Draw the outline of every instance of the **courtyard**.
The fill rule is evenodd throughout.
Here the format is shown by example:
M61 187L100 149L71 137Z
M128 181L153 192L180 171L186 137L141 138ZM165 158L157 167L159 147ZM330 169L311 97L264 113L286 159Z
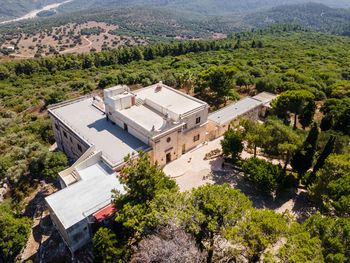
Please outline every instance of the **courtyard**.
M206 154L216 149L221 149L220 141L223 139L220 136L219 138L199 146L183 155L178 159L171 162L164 167L164 172L176 181L181 191L187 191L208 183L213 184L228 184L229 186L239 190L250 198L255 208L264 209L272 209L280 213L282 213L288 210L294 215L297 221L301 222L305 220L308 216L316 211L316 207L309 199L309 195L305 189L293 187L279 191L274 195L268 194L259 190L256 186L244 180L243 173L234 169L229 165L222 166L223 162L223 158L219 156L208 160L204 160ZM253 155L243 150L241 157L245 160ZM279 160L269 160L276 164Z

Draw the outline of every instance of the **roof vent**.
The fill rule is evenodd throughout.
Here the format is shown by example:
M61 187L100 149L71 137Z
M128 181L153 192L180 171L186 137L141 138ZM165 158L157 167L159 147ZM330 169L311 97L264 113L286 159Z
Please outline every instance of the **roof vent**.
M155 90L157 92L161 91L162 89L162 85L158 84Z

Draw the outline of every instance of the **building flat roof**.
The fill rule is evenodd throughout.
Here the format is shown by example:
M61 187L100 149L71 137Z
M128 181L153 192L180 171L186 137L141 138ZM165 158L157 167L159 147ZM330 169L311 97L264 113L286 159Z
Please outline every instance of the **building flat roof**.
M123 186L118 179L118 174L101 161L100 161L88 167L78 171L78 172L81 177L80 181L57 192L47 197L46 196L46 201L65 228L66 229L81 221L86 217L96 212L107 205L111 203L112 190L115 189L119 190L122 195L126 193Z
M210 114L209 113L208 119L221 125L222 124L234 119L235 118L262 104L262 101L255 99L251 97L247 97L227 106L221 109Z
M261 101L265 104L269 104L272 100L278 97L279 96L268 92L262 92L258 94L253 97L255 99L257 99Z
M113 124L107 120L105 114L94 106L92 104L93 100L91 97L62 105L50 109L50 112L60 119L66 125L79 135L84 140L91 145L95 145L97 151L102 151L103 156L113 164L118 164L123 161L124 157L139 150L147 150L149 147L138 139L122 129L118 126Z
M155 103L168 110L180 115L188 112L206 104L190 96L177 91L163 84L158 84L156 84L151 86L135 91L137 98L143 99L147 99ZM156 88L161 85L161 90Z
M161 130L161 128L165 125L165 121L161 115L147 107L143 105L139 105L141 106L133 106L127 109L121 110L119 112L142 127L148 131L151 131L153 126L154 126L155 130Z

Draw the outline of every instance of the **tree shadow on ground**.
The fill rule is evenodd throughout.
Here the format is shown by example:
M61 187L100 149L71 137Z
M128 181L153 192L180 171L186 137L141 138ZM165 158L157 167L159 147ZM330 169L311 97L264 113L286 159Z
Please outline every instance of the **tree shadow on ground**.
M250 199L254 208L275 210L280 208L284 205L286 205L286 209L288 209L295 214L295 219L299 222L305 221L309 216L317 211L316 205L312 203L306 190L303 190L296 187L290 187L286 189L278 190L274 195L264 192L259 189L252 183L245 180L242 172L234 170L225 166L225 169L218 169L218 160L214 160L211 162L212 168L216 168L216 170L212 170L211 174L206 178L211 180L217 185L227 184L233 188L238 189ZM290 202L290 204L286 203Z

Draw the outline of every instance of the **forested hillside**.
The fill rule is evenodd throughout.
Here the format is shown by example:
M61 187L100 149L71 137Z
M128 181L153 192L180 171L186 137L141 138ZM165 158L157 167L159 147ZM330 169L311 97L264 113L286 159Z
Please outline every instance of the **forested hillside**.
M243 14L261 9L265 9L278 6L278 5L303 3L310 2L309 0L247 0L243 1L235 0L222 0L218 1L212 0L192 0L188 1L182 0L133 0L128 1L120 0L108 0L104 1L90 0L76 0L63 6L59 9L64 12L79 9L84 6L84 8L91 8L111 6L145 6L162 7L173 8L195 12L207 15L222 15ZM316 0L312 2L322 3L333 7L350 8L350 3L346 0Z
M22 16L35 9L38 9L44 6L49 4L62 2L65 0L3 0L1 1L0 14L0 22L4 20L15 18Z
M277 23L293 23L301 25L316 31L325 32L335 34L350 36L350 10L346 9L337 9L331 8L325 5L313 3L306 3L308 4L287 5L276 7L269 10L250 14L243 19L244 22L254 27L264 27L270 24Z
M266 135L263 150L270 157L277 157L289 160L294 170L283 171L281 167L252 159L236 162L246 173L249 181L268 192L283 187L301 183L308 186L304 194L311 198L322 215L316 214L302 224L297 223L288 213L279 214L274 211L253 208L251 201L239 191L225 186L203 186L190 192L179 193L175 183L163 175L163 171L153 173L146 156L141 156L140 165L131 160L123 171L126 179L136 175L135 180L126 181L131 198L114 197L118 208L117 221L121 230L116 234L107 229L101 229L95 236L95 258L101 261L107 258L130 260L142 259L153 253L154 240L179 238L178 244L186 244L167 252L178 253L198 262L206 258L211 262L218 260L228 261L232 259L255 262L262 257L270 260L287 258L290 262L349 262L349 223L350 129L350 70L350 38L311 32L297 25L277 25L262 29L232 34L223 39L166 43L117 49L89 54L55 56L50 58L32 59L0 64L0 180L6 180L11 188L6 204L0 205L1 225L0 246L3 259L10 261L19 253L28 236L30 223L21 213L24 198L34 190L40 180L53 181L59 171L67 167L67 159L63 153L47 151L53 141L52 127L46 111L48 105L86 94L100 91L105 88L119 84L129 85L133 88L161 81L173 87L185 89L189 83L195 96L209 103L211 111L224 106L227 101L237 99L238 95L251 95L263 91L281 94L280 98L273 102L270 117L261 128ZM250 140L249 147L254 149L254 143L259 144L255 136L249 136L249 123L245 126L247 132L230 138ZM291 112L296 116L295 129L291 127ZM218 246L221 241L231 249L223 250ZM57 241L51 238L39 249ZM162 249L157 255L165 257ZM304 166L306 158L311 166ZM226 85L217 86L218 80ZM229 148L227 158L232 158Z

